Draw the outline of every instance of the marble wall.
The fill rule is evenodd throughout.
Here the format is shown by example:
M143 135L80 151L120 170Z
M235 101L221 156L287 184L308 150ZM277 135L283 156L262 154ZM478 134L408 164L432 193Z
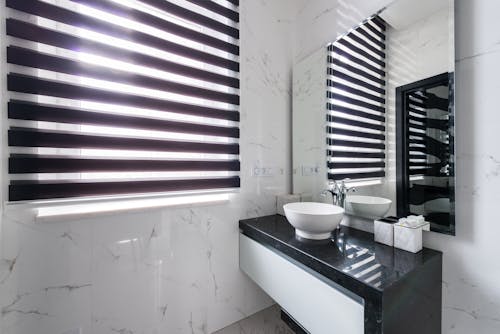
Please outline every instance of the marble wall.
M457 164L456 211L456 237L431 232L425 235L423 245L444 251L443 292L443 333L500 333L500 287L497 280L500 275L500 262L495 259L500 250L498 239L500 227L497 223L497 200L500 187L500 146L496 144L500 138L499 130L500 118L496 96L500 87L500 23L496 16L500 9L500 2L493 0L470 1L466 0L455 0L456 48L456 136ZM300 60L345 31L344 27L349 27L384 5L384 1L333 1L321 0L305 7L300 11L296 25L295 59Z
M292 44L292 26L296 11L295 0L241 0L241 171L242 185L240 191L225 204L147 210L130 213L119 213L82 219L39 223L18 214L2 212L0 243L0 334L98 334L211 333L273 304L268 297L240 272L238 264L238 219L275 213L275 194L290 191L290 132ZM254 166L272 167L274 176L254 178L251 173Z
M0 333L5 334L96 334L211 333L274 303L240 272L238 266L237 219L275 213L274 194L290 190L290 78L292 62L305 57L390 1L340 0L291 1L287 0L242 0L241 49L242 122L241 126L242 188L227 204L152 210L53 223L40 223L3 213L0 228ZM495 333L500 331L500 266L498 261L500 228L496 221L496 200L500 186L500 146L496 144L500 116L495 98L500 86L500 23L497 18L500 7L498 0L456 0L457 48L456 64L457 84L457 237L432 233L425 236L425 245L444 251L444 292L443 333ZM256 166L274 167L275 175L263 178L253 178L250 171ZM296 6L301 8L296 17Z

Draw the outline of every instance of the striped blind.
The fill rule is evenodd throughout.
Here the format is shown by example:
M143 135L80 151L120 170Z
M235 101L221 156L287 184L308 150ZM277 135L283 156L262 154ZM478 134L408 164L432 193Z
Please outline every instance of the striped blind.
M6 27L7 34L9 146L9 201L27 201L96 196L135 195L207 190L217 190L239 187L239 23L238 0L5 0L8 8Z
M415 176L444 176L449 174L450 150L449 146L450 140L449 129L448 98L439 97L425 89L409 92L405 101L408 120L407 125L408 145L409 173L410 177ZM437 110L441 111L441 116L436 118L429 114L433 110ZM447 86L446 83L441 86Z
M327 156L328 178L333 180L352 179L371 179L385 177L385 34L385 23L380 17L376 16L367 20L357 27L328 46L327 113Z

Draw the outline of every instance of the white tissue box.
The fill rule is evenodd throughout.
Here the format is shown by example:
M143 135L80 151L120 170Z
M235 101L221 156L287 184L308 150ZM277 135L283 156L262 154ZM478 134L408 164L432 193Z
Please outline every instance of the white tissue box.
M429 229L429 223L425 222L422 224L415 226L406 226L402 225L398 222L399 223L394 224L394 247L410 252L415 253L419 252L422 248L422 231Z
M285 212L284 211L283 206L288 203L299 202L301 201L301 196L297 194L284 194L282 195L278 195L276 198L276 205L277 213L283 216L285 216Z
M374 241L390 246L394 246L394 224L398 222L398 219L395 217L388 217L380 219L374 221Z

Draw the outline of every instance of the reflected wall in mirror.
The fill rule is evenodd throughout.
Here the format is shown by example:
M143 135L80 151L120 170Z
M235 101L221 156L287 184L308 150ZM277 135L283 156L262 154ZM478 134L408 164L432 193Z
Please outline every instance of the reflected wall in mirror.
M454 78L454 0L397 0L346 32L331 43L303 59L293 67L293 193L307 194L314 201L330 202L333 198L325 198L320 195L328 186L328 182L346 180L347 185L356 187L356 194L381 198L393 201L386 215L423 214L431 223L433 231L454 234L454 174L453 105L454 80L448 80L446 84L430 83L437 78ZM421 99L421 105L411 104L409 108L396 106L401 99L413 100L416 93ZM351 211L351 205L346 201L347 214L362 215L363 210ZM428 86L418 87L422 82Z

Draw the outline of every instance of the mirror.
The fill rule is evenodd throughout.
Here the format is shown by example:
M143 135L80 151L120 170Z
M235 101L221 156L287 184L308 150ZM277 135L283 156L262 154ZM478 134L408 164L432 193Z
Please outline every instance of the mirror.
M364 20L327 45L297 63L293 71L293 192L313 201L329 202L334 199L320 195L331 183L344 181L354 194L349 193L345 208L348 215L371 219L389 215L406 216L410 214L424 215L431 224L431 230L454 235L454 63L455 59L454 36L454 0L397 0Z

